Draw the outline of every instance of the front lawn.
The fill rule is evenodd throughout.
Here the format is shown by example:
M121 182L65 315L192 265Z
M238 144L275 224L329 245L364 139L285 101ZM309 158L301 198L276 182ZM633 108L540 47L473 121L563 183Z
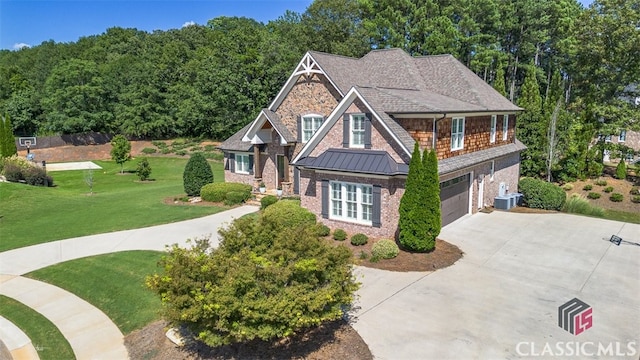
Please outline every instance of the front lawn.
M0 251L68 238L157 225L200 217L212 214L226 209L222 207L206 206L174 206L164 204L164 199L184 194L182 176L184 168L188 159L157 157L150 157L149 161L152 171L150 178L155 181L140 182L134 172L138 161L125 162L125 171L130 171L123 175L119 174L120 166L112 161L93 161L104 169L93 171L93 195L89 195L89 187L85 181L88 171L67 171L51 172L56 186L51 188L36 187L14 183L0 183L0 197L2 204L0 211ZM222 163L211 162L215 181L220 182L224 180Z
M146 276L157 272L157 263L164 253L152 251L127 251L78 259L58 264L29 273L27 277L46 282L64 289L80 297L104 312L119 328L125 335L154 321L160 319L161 302L159 298L144 285Z

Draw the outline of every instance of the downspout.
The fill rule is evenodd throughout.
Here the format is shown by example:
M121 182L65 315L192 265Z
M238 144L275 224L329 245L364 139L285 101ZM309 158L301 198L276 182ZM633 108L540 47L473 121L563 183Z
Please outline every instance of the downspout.
M433 129L432 144L432 148L435 152L436 147L437 129L437 122L446 118L446 112L445 114L444 112L442 117L437 119L434 116L433 121Z

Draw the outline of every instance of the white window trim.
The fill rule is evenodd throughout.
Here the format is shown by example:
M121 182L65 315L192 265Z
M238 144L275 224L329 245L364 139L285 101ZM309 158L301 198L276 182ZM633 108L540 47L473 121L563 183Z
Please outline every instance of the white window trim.
M248 153L235 153L234 158L235 165L234 167L235 171L233 172L240 174L250 174L250 168L249 170L250 163L249 158L250 154ZM238 161L239 156L240 157L246 157L247 169L248 170L244 171L239 170L238 164L243 162Z
M624 143L626 140L626 130L622 130L619 136L618 141L619 142Z
M302 137L301 135L302 143L305 143L309 141L324 122L324 116L317 114L306 114L301 117L300 131L302 131ZM305 118L310 118L312 123L311 126L312 124L311 134L308 139L305 139ZM321 119L320 123L317 128L313 129L313 119L315 118L319 118Z
M491 115L491 123L490 128L491 126L490 133L490 143L495 143L496 139L497 125L497 115Z
M508 135L509 115L503 115L503 134L502 139L503 141L507 140L508 136Z
M342 221L364 225L372 226L372 220L367 220L363 219L363 194L362 189L366 187L370 189L371 197L371 218L373 219L373 185L346 182L330 181L329 188L330 195L329 204L329 219ZM356 202L357 206L356 211L356 220L347 216L347 185L356 186ZM333 195L333 189L335 183L341 187L341 198L339 199L341 203L342 215L340 216L333 214L333 202L336 200Z
M454 117L453 119L452 117L451 138L451 149L452 151L461 150L464 148L464 144L465 122L465 118L463 117ZM459 135L460 137L460 146L456 147L454 147L455 141L454 143L454 138L458 137ZM462 121L462 129L461 133L457 131L459 126L455 126L455 133L454 130L454 124L458 125L459 121Z
M365 131L364 127L365 127L364 123L366 120L366 115L363 113L357 113L355 114L350 114L349 131L349 147L354 148L364 148L365 146L364 141ZM354 125L355 123L354 118L357 117L361 117L363 118L363 129L357 131L361 131L363 135L363 143L361 144L355 144L354 141Z

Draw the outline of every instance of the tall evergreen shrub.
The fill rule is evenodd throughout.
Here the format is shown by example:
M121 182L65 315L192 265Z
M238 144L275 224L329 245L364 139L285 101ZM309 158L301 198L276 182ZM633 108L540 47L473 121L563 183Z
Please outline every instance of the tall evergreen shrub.
M425 251L432 251L435 247L436 239L440 232L441 228L441 212L439 179L436 153L433 149L427 153L426 149L423 154L423 163L422 170L424 174L423 179L422 203L425 209L424 226L426 233L426 244Z
M622 180L626 179L627 170L626 169L626 165L624 159L621 159L616 168L616 170L615 174L617 179L621 179Z
M194 153L190 158L185 167L183 175L183 182L185 193L189 196L199 196L201 188L206 184L213 183L214 179L212 170L210 165L202 154L203 153Z

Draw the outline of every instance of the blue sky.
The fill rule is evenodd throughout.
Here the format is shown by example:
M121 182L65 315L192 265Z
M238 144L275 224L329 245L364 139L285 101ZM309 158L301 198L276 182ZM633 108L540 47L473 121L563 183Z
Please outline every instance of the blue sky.
M0 0L0 49L15 49L21 46L36 46L44 41L53 40L57 42L75 42L81 37L101 34L111 27L135 28L146 31L176 29L190 22L203 25L209 20L219 16L242 16L252 18L265 23L278 18L287 10L302 12L311 4L312 0L125 0ZM586 7L593 0L579 0Z

